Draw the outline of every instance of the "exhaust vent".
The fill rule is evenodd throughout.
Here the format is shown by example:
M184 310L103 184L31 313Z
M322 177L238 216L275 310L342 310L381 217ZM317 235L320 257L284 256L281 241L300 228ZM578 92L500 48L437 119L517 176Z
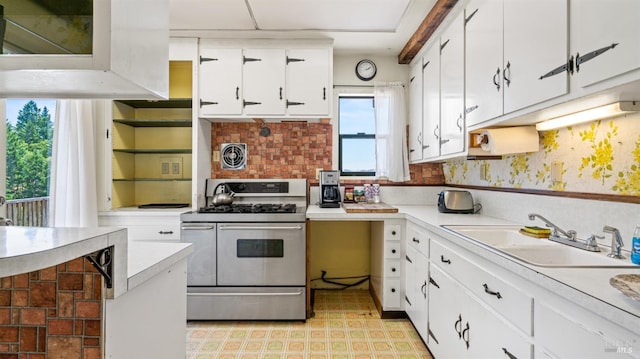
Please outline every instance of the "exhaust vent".
M221 163L222 169L240 170L246 168L246 157L247 159L246 150L246 144L242 143L225 143L221 145Z

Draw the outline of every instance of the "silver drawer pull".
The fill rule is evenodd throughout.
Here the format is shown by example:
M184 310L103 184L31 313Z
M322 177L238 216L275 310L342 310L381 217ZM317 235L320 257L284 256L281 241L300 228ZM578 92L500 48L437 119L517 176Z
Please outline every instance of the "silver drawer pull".
M302 230L303 226L299 225L297 226L219 226L219 229L224 230Z
M251 293L233 292L225 293L187 293L188 296L202 296L206 297L225 296L297 296L302 295L302 290L294 292L279 292Z

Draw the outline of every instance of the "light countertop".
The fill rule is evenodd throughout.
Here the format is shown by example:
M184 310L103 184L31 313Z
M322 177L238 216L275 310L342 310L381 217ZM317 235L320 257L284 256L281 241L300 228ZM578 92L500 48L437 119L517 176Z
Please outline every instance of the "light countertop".
M129 241L128 246L128 290L131 290L181 260L187 257L193 250L192 244L188 243L156 242L150 241Z
M640 274L640 267L636 268L550 268L534 266L505 255L456 234L443 230L440 225L524 225L524 223L517 223L480 214L453 214L439 213L435 205L419 206L395 205L399 213L347 213L341 208L329 209L311 205L307 212L307 219L322 221L338 221L361 220L370 221L390 219L407 219L424 227L460 246L544 288L605 317L635 332L639 332L638 325L640 318L640 303L627 297L609 285L609 279L615 275L629 273Z
M107 298L115 298L127 291L133 289L152 277L188 256L192 250L192 244L143 241L128 241L126 229L111 227L81 228L62 228L3 226L0 230L0 277L6 277L47 268L113 246L114 250L112 257L114 261L113 272L113 288L107 290Z

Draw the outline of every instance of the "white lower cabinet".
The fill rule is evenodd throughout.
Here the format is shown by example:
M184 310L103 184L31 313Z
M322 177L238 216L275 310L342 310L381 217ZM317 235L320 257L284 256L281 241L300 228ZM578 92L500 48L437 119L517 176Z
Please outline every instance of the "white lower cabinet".
M411 246L407 246L405 257L405 311L417 330L421 337L426 338L428 334L428 280L429 276L428 271L428 258Z
M405 310L421 337L425 342L435 359L464 358L537 358L598 358L640 358L640 338L637 331L622 326L555 293L550 291L471 250L439 235L437 230L429 231L409 220L406 225L405 248Z
M426 343L436 359L447 358L532 358L532 345L527 338L463 287L458 281L448 275L436 265L431 264L430 268L429 309L429 335Z
M371 276L370 285L375 296L374 300L379 304L379 309L384 317L384 312L399 311L404 310L404 294L403 285L404 281L403 260L404 256L403 243L401 240L403 231L403 221L399 220L387 220L383 222L371 222Z
M631 333L616 325L598 318L593 314L563 299L549 297L548 300L542 299L536 301L535 311L536 333L536 358L582 358L586 359L625 358L636 358L640 357L638 348L640 341L637 334Z
M157 214L142 214L138 212L134 214L120 211L99 213L99 226L123 227L127 228L127 239L132 240L162 241L179 242L180 238L180 219L178 213Z

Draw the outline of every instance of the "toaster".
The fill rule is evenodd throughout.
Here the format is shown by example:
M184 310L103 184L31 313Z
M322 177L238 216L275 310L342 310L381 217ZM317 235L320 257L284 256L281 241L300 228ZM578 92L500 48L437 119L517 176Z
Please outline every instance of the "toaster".
M472 196L469 191L457 190L445 190L440 192L438 198L438 210L442 213L474 213L474 209L475 209Z

